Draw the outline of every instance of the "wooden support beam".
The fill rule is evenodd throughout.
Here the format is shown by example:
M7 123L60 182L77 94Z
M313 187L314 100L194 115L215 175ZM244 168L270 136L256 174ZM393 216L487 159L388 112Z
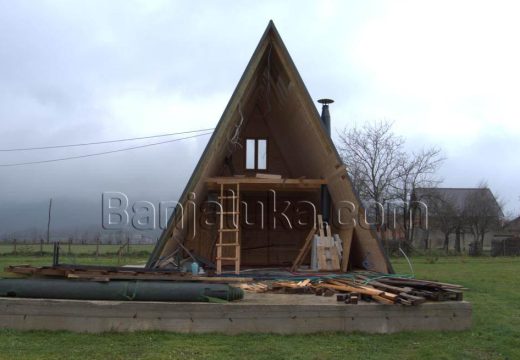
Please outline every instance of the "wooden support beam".
M317 190L323 185L327 183L327 181L322 179L299 179L267 178L245 177L210 177L205 180L208 189L215 190L220 189L220 184L229 185L234 185L239 184L242 186L242 190L264 190L268 189L287 190Z
M312 239L313 238L316 231L314 227L313 227L308 234L301 249L293 263L291 270L292 272L296 271L298 267L301 263L311 247Z
M353 236L354 235L353 228L343 230L341 235L343 252L341 264L341 271L343 272L347 272L348 270L348 266Z

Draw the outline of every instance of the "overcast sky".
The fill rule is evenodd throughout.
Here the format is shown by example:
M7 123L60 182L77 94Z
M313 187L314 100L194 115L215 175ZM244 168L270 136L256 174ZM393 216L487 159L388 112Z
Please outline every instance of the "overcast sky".
M396 132L406 137L411 148L438 144L448 159L440 172L445 187L473 187L485 178L493 191L504 200L508 211L520 212L520 156L516 154L520 132L520 109L518 102L520 81L519 8L518 2L482 1L214 1L0 1L0 148L6 148L97 141L214 127L269 20L273 19L313 98L330 97L337 101L331 108L333 129L380 119L394 120ZM102 191L125 191L137 200L176 200L207 141L208 136L122 153L62 162L16 167L0 167L1 204L79 197L88 201L99 201ZM116 149L130 145L124 143L90 147L29 152L0 152L0 164L48 159Z

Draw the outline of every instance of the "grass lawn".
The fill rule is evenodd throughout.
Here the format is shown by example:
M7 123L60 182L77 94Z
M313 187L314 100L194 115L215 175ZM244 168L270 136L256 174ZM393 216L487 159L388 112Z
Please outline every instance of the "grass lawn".
M490 258L442 257L432 264L427 258L413 258L414 269L416 277L463 284L469 288L465 293L465 299L472 302L474 311L474 325L471 330L462 332L411 332L387 335L343 334L331 333L311 335L253 335L227 336L218 334L202 335L187 335L158 332L142 332L126 334L109 333L96 335L38 331L26 332L0 330L0 359L211 359L423 359L520 359L520 258ZM19 263L49 264L51 258L0 257L0 266ZM397 273L409 273L408 265L400 258L393 261ZM113 264L118 259L98 258L98 263ZM81 258L81 263L93 263L95 259ZM137 263L145 259L133 258L130 262Z

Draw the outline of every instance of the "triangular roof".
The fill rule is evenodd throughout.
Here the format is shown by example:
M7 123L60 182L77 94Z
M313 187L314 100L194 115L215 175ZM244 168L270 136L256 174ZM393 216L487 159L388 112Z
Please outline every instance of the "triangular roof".
M319 179L326 179L333 203L337 206L340 201L350 201L360 208L361 204L353 189L340 156L330 137L327 133L315 105L288 52L273 22L270 21L223 113L178 203L185 204L188 200L188 194L195 193L199 199L206 193L204 179L222 175L224 160L229 150L229 143L237 129L244 121L244 114L251 114L259 103L263 104L264 112L277 119L269 122L275 143L284 155L289 174L293 177L303 177ZM360 227L355 230L358 243L352 251L358 251L360 257L371 257L376 271L391 272L392 268L375 234L370 230ZM173 214L167 229L163 232L147 266L153 266L160 258L168 253L168 248L175 245L170 239L175 236L175 225L179 214Z

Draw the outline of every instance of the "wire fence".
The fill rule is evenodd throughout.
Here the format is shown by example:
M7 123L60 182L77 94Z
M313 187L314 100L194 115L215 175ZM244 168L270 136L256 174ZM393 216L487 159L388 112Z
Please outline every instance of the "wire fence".
M65 255L84 256L93 256L97 257L104 256L126 256L130 255L143 256L148 255L153 251L154 245L152 244L133 243L127 240L118 244L111 244L98 241L86 243L84 242L76 242L72 239L59 242L60 248L60 252ZM12 239L12 240L0 242L0 255L30 255L39 256L48 255L53 253L54 242L49 242L41 241Z

